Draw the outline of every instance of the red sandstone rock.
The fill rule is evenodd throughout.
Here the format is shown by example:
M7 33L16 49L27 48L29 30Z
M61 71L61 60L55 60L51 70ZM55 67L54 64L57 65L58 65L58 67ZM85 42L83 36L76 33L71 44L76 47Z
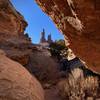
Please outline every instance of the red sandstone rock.
M36 79L35 77L30 75L28 71L21 65L18 63L13 61L6 57L4 53L2 53L4 52L0 50L0 100L2 99L3 100L44 100L44 92L40 84Z
M10 35L14 35L18 36L20 34L21 35L24 31L24 30L27 25L27 24L24 19L22 15L18 12L17 12L13 6L10 2L9 0L0 0L0 35L3 34Z
M87 0L89 1L83 0L36 0L36 1L43 11L50 16L56 25L59 30L66 36L68 37L71 44L70 45L70 46L73 50L77 56L81 58L87 62L88 66L98 72L100 72L100 37L100 4L99 0Z
M9 58L10 58L22 64L22 65L26 65L28 63L30 50L29 49L28 47L30 46L27 46L32 44L28 36L27 38L24 34L24 31L27 25L26 21L25 21L23 16L18 12L17 12L13 6L10 2L9 0L0 0L0 48L4 50Z

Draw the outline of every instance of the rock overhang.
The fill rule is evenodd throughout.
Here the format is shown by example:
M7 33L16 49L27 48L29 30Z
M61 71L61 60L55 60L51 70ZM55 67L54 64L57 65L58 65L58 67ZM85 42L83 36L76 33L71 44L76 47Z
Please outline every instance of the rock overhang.
M100 8L99 10L100 3L97 2L100 0L87 0L89 1L83 0L35 0L42 10L49 16L50 16L53 21L59 30L66 36L67 36L70 42L70 46L78 57L82 58L86 62L89 67L98 72L100 72L100 67L99 69L100 63L100 45L99 47L100 41L100 30L99 32L100 24Z

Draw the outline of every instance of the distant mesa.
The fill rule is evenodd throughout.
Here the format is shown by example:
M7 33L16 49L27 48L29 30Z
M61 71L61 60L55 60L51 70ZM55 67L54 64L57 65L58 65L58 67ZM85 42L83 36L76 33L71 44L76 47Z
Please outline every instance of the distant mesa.
M43 29L43 31L41 33L40 44L49 44L53 42L51 34L49 34L47 39L46 41L45 33L45 29Z

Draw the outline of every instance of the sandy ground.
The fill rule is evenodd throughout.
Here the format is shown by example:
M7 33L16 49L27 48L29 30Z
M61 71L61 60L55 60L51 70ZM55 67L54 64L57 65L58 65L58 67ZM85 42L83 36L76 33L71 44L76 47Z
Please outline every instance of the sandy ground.
M62 100L60 96L58 95L58 91L56 87L57 86L52 86L51 88L47 89L45 89L45 100Z

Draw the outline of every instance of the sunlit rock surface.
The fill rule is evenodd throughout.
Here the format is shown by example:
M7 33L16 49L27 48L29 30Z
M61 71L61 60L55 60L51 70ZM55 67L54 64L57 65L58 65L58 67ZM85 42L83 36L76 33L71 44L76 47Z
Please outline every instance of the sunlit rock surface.
M24 30L27 25L27 24L24 19L22 15L18 12L16 11L12 4L11 4L9 0L0 0L0 35L6 35L4 34L9 35L17 35L15 36L21 35L24 31Z
M29 75L29 73L23 66L18 63L13 61L6 57L4 52L1 49L0 52L0 100L44 100L44 92L40 84L34 77L33 75L32 77L30 73Z
M36 1L41 8L45 13L49 15L56 25L59 30L66 36L68 37L70 44L70 46L77 56L81 58L86 61L87 65L93 69L98 72L100 72L100 37L100 1L98 0L92 0L85 1L87 0L36 0Z
M25 21L23 16L18 12L16 10L13 6L9 0L0 0L0 49L3 49L6 53L8 57L12 59L17 61L23 65L26 65L28 62L28 56L30 52L29 47L28 49L29 45L31 45L32 44L29 37L26 36L28 35L24 35L24 31L27 25L27 22Z

